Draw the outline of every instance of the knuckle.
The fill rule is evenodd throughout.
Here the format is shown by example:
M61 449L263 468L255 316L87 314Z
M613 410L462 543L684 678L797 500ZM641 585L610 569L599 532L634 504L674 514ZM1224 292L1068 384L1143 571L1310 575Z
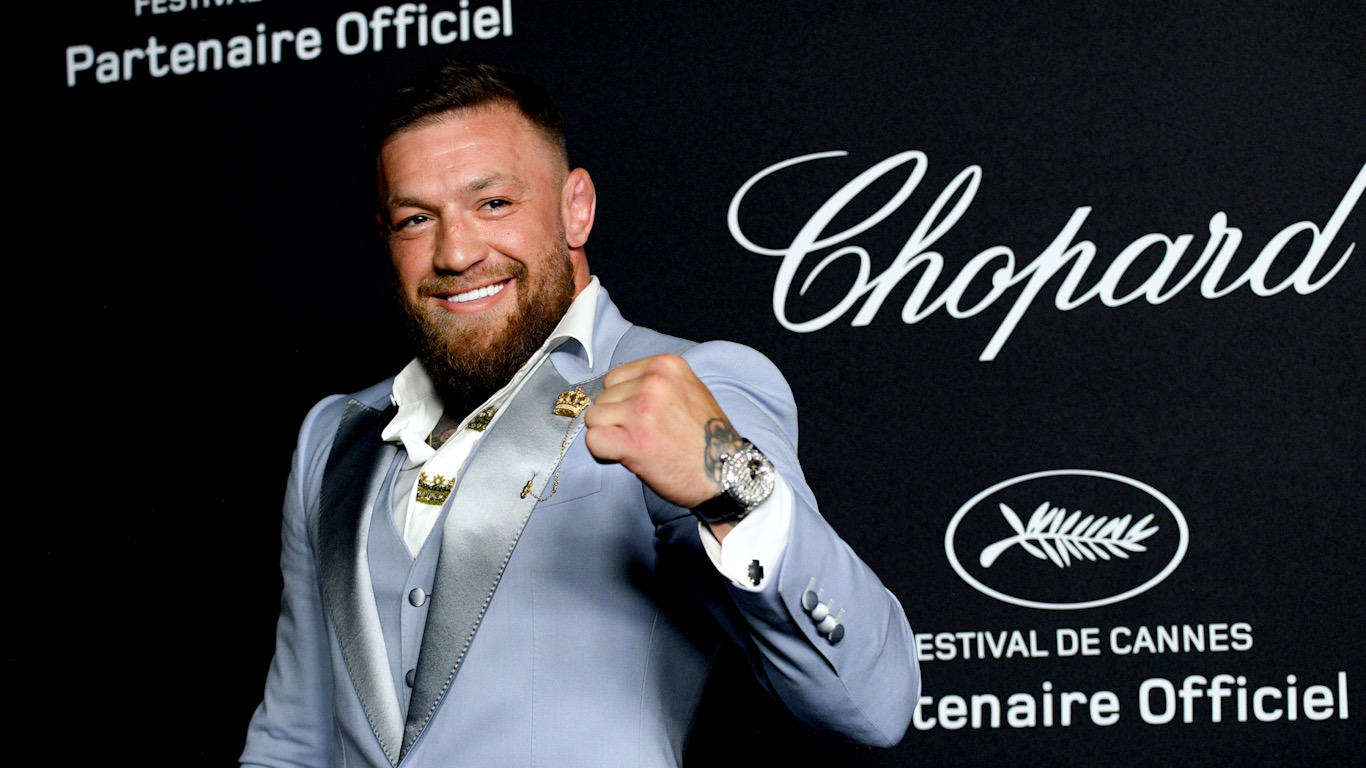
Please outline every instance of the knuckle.
M646 417L651 417L659 411L660 407L660 398L658 394L649 387L636 394L633 400L634 410L638 415Z

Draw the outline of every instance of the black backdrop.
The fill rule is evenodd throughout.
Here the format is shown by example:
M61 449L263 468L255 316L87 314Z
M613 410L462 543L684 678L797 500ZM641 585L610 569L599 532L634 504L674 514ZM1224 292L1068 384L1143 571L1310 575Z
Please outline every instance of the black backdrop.
M768 758L801 765L1290 764L1363 755L1360 630L1363 480L1363 216L1366 14L1358 3L1051 4L692 3L661 11L637 3L470 2L492 36L417 46L415 26L401 49L390 27L380 49L345 53L378 4L270 0L181 10L173 0L64 10L43 20L47 41L30 73L55 113L15 146L39 183L19 189L25 231L15 340L36 352L19 422L52 470L17 479L40 492L22 518L11 583L43 582L28 621L45 630L10 654L13 672L45 692L37 720L73 724L58 749L86 748L173 764L227 764L234 760L271 656L278 592L278 508L297 423L314 400L389 376L405 362L358 129L373 103L419 65L454 55L492 62L541 79L566 112L572 161L591 170L601 196L589 261L629 319L681 336L738 340L765 351L789 376L803 414L803 463L826 515L900 598L921 641L925 700L902 745L884 753L831 744L746 698L757 690L728 659L694 737L690 765L744 764ZM318 29L303 59L287 41L280 61L203 71L174 57L175 44L255 36ZM1113 521L1118 538L1155 526L1140 552L1048 524L1022 531L986 569L980 551L1015 534L1001 504L1022 520L1043 504ZM924 154L885 173L814 234L839 240L796 254L798 233L851 179L908 150ZM973 263L953 301L910 323L902 318L931 256L897 280L888 268L928 250L940 255L923 312ZM1045 282L1040 253L1092 242L1093 263L1065 288L1076 254ZM1224 227L1241 230L1219 282L1201 287L1217 261L1198 259ZM1165 282L1162 245L1124 250L1150 232L1191 241ZM793 164L754 183L729 227L726 214L744 183L782 161L833 150L848 153ZM888 289L879 308L858 292L860 258ZM908 245L922 221L942 223L957 202L960 216L929 245ZM925 176L903 204L872 221L921 161ZM1024 312L994 355L985 351L1014 306ZM978 186L933 203L970 166ZM1221 673L1229 693L1215 722L1209 693ZM159 78L130 49L157 46ZM460 10L457 0L428 0L427 15ZM778 283L784 257L795 271L790 288ZM798 290L826 256L848 250Z

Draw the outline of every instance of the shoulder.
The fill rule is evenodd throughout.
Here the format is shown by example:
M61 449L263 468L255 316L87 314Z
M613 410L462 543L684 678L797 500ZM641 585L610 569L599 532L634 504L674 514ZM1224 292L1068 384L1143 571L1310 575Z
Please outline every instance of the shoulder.
M778 367L764 354L746 345L728 341L693 342L633 325L622 338L612 361L612 367L653 355L671 354L680 356L716 398L731 420L751 425L758 420L765 428L777 433L787 433L795 443L797 410L792 389Z
M698 344L681 354L697 375L713 389L718 385L735 387L762 399L790 403L794 400L791 387L777 366L764 354L750 347L737 343L725 341L711 341Z
M304 462L307 467L320 470L324 466L334 439L348 411L359 409L377 414L389 407L394 378L390 377L372 386L349 395L335 394L322 399L311 408L301 425L296 460Z
M622 316L603 289L600 295L595 334L595 345L602 344L598 354L607 354L611 360L605 367L599 359L596 365L599 373L635 360L661 354L680 355L726 406L726 396L739 396L750 402L758 403L780 423L795 423L796 411L792 390L783 375L770 359L751 347L728 341L698 342L669 335L631 323Z
M614 367L643 358L661 354L683 355L700 345L696 342L668 335L636 325L631 325L620 338L613 352L610 367Z
M717 376L732 375L751 380L773 381L789 392L786 382L776 365L761 352L742 344L720 340L699 342L669 335L632 323L620 337L612 353L610 367L614 367L643 358L663 354L671 354L683 357L700 377L705 378L704 373Z
M382 411L389 407L394 378L390 377L370 387L348 395L336 394L324 398L312 407L304 420L301 432L301 438L335 434L348 409L360 408L376 412Z
M718 374L730 374L749 380L759 380L776 379L786 389L786 382L778 368L766 355L746 345L727 341L710 341L696 344L681 355L696 369L714 371Z
M698 344L682 355L694 372L707 386L738 428L753 430L758 426L786 435L795 445L798 416L794 395L791 387L779 369L768 357L751 347L727 341L713 341ZM746 435L757 444L761 444L756 436Z

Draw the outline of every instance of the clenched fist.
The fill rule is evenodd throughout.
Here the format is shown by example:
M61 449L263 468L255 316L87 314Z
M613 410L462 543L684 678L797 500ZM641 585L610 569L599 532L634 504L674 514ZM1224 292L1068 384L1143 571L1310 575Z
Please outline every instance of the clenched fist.
M683 358L673 355L658 355L626 364L610 371L604 379L604 389L585 413L586 447L598 459L619 462L665 499L684 508L693 508L721 492L720 456L736 448L740 441L715 398Z

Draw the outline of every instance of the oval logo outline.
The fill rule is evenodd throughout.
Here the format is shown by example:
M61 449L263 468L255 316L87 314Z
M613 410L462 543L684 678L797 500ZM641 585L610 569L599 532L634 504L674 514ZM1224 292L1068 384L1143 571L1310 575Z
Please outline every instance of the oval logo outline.
M945 551L951 566L962 579L975 589L998 600L1023 607L1047 610L1076 610L1103 606L1123 601L1147 591L1162 582L1179 566L1187 551L1189 540L1188 526L1184 515L1169 497L1146 483L1113 473L1096 470L1076 469L1062 469L1030 473L1000 482L974 495L953 515L945 534ZM1073 603L1049 603L1015 597L988 586L971 575L959 560L953 545L954 536L961 521L977 504L999 490L1040 478L1058 476L1077 476L1092 477L1118 482L1135 488L1154 498L1169 511L1178 529L1178 540L1176 552L1166 566L1146 582L1121 593L1110 597Z

